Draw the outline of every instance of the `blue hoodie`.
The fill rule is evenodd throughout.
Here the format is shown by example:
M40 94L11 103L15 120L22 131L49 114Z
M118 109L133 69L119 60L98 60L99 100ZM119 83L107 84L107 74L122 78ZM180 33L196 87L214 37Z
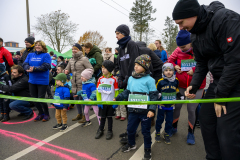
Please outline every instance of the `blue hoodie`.
M55 89L54 99L69 100L70 98L70 92L69 87L66 83L64 86L57 86L56 91ZM66 109L68 108L68 104L53 103L53 105L54 105L56 109L61 109L66 108Z
M23 65L24 70L28 70L32 65L34 67L33 72L29 72L29 83L33 84L44 85L48 85L49 83L49 69L51 69L51 58L49 54L47 53L39 52L35 51L34 53L29 53Z

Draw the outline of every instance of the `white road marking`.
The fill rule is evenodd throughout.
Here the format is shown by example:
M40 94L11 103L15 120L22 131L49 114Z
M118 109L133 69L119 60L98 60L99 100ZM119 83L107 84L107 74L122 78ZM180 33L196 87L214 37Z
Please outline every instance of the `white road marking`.
M144 157L144 142L139 148L133 155L129 160L142 160ZM153 147L154 143L156 142L155 139L155 132L157 131L154 131L151 135L152 139L152 143L151 147ZM163 122L162 127L160 132L161 134L164 130L165 126L165 120L164 123Z
M46 143L40 142L39 142L35 144L34 145L27 148L15 154L10 157L6 158L5 160L15 160L21 157L22 157L27 154L44 145ZM81 125L82 124L76 123L74 124L69 127L68 128L68 129L63 132L59 132L41 141L43 141L49 143L51 141L63 135L64 134L66 134L68 132ZM96 117L96 115L94 114L89 117L90 120Z

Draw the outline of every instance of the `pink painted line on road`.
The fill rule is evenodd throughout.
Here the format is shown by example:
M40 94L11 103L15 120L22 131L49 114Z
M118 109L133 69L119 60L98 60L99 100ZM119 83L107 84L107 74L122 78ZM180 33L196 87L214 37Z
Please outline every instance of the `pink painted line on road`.
M72 157L57 151L44 147L38 145L32 142L28 141L16 136L16 135L7 134L6 132L1 132L0 134L2 134L8 137L10 137L14 138L19 141L23 143L28 144L32 146L37 147L41 150L48 152L52 154L58 155L58 156L67 160L74 160L76 159Z
M88 155L87 154L72 150L58 146L48 143L44 141L39 140L28 136L20 133L13 132L0 129L0 134L8 135L13 137L19 140L18 138L21 137L26 138L26 139L35 141L40 142L52 147L62 150L66 151L70 153L76 154L77 156L91 160L97 160L97 159ZM54 154L56 154L51 151L46 151L51 153ZM26 140L19 138L24 141L29 142L29 141ZM31 144L29 144L33 146L36 145L36 144L33 143L34 145ZM35 146L40 148L41 146L40 147L39 145ZM64 156L65 154L62 155L64 159ZM52 150L55 152L57 152L57 151ZM60 153L56 153L58 154ZM33 142L30 142L31 143Z

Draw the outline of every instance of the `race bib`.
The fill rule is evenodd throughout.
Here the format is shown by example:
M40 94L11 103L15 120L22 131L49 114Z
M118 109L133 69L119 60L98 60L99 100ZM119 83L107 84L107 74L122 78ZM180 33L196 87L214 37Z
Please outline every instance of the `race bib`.
M162 101L167 101L176 100L176 92L168 93L162 92Z
M110 94L112 91L112 85L108 84L100 84L98 88L98 91L102 93Z
M59 100L60 100L60 96L55 96L54 94L54 99ZM52 103L55 105L60 105L60 103Z
M133 101L137 102L142 101L148 101L148 95L143 95L133 94L129 94L128 102L129 101ZM142 109L147 109L147 105L128 105L128 107Z
M181 71L189 71L194 67L196 66L196 61L195 61L192 59L188 59L186 60L181 60Z
M87 96L87 94L81 94L82 97L84 101L88 101L89 100Z

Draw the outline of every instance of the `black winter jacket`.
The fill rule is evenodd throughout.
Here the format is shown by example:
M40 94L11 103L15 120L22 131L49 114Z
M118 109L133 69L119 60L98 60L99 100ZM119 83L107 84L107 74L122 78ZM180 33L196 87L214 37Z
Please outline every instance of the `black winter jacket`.
M17 78L12 80L13 83L12 86L8 85L0 85L0 90L2 90L8 92L14 93L15 96L30 97L31 97L30 95L29 88L28 77L24 75L22 76L21 76Z
M194 26L191 31L191 39L196 62L197 62L195 72L191 82L191 86L193 86L192 93L196 93L196 91L200 86L209 71L212 73L214 79L217 83L217 87L215 88L216 98L224 98L228 97L229 93L234 89L236 85L240 85L240 73L239 75L240 67L240 15L235 12L225 8L223 4L217 1L216 1L207 6L201 6L197 20Z
M156 83L158 82L158 80L162 78L162 69L163 63L162 61L153 51L146 47L146 43L145 42L141 42L140 41L136 42L139 47L141 56L142 54L146 54L150 56L151 58L151 62L150 69L149 67L151 74L152 72L151 77L153 77L154 78Z
M140 55L139 51L139 47L138 46L134 41L130 40L129 40L125 48L123 48L119 47L119 54L118 58L119 72L120 72L118 80L120 90L121 89L126 88L128 79L131 76L134 69L134 67L135 63L134 63L136 58Z
M23 53L21 58L20 59L18 63L18 65L22 66L26 59L29 53L35 52L33 51L34 47L30 47L32 48L26 48L26 49Z

